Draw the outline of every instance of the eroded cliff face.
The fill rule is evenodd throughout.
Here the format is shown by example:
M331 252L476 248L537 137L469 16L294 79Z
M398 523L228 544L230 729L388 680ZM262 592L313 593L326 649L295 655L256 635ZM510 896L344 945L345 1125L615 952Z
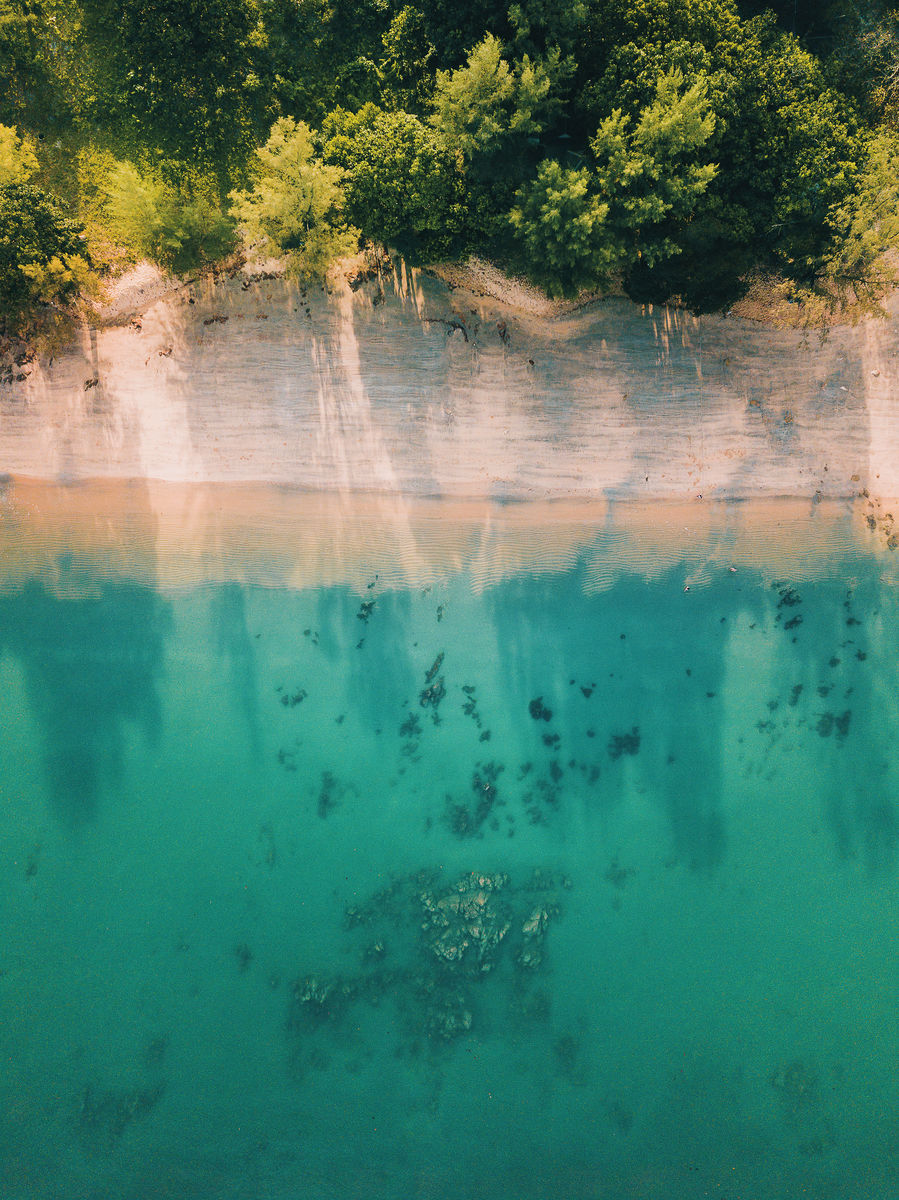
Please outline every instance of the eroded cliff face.
M233 278L189 284L148 307L129 324L83 332L77 345L52 360L29 365L25 380L0 385L0 473L46 480L137 479L184 482L267 483L312 490L484 499L806 497L899 496L899 321L833 330L827 338L762 328L730 318L696 318L668 309L643 310L614 299L553 320L518 314L491 300L402 269L349 290L302 289L281 279L238 273Z

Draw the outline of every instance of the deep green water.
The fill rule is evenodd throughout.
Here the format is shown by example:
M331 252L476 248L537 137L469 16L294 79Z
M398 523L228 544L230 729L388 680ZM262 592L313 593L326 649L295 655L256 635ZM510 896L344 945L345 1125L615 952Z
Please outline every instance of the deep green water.
M0 591L1 712L0 1191L5 1200L444 1198L891 1198L899 1194L899 906L896 899L899 784L899 597L877 558L848 545L817 579L721 566L685 593L683 562L647 580L617 570L596 590L596 553L568 570L481 587L463 569L439 587L398 590L372 575L368 587L291 590L236 584L159 591L107 575L61 600L40 577Z

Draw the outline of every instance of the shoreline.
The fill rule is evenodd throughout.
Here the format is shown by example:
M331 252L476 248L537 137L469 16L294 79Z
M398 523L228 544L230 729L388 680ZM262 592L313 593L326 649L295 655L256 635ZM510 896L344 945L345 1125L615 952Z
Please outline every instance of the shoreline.
M13 478L0 491L0 592L18 591L36 580L59 596L97 595L97 588L122 581L165 590L230 582L277 588L347 586L364 596L375 577L379 588L442 588L464 574L480 589L517 577L554 574L582 563L585 589L601 591L622 574L649 579L672 574L673 591L701 590L726 568L800 579L820 576L859 552L879 558L884 577L899 586L899 556L888 550L882 528L867 526L871 501L824 500L815 505L793 498L740 501L569 501L564 499L510 503L367 494L340 495L250 484L195 484L101 480L65 485Z

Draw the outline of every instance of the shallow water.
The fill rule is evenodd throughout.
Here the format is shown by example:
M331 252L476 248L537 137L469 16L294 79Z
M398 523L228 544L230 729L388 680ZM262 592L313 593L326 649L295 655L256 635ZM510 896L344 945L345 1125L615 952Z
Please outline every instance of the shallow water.
M899 982L895 968L899 703L895 564L855 534L848 515L803 555L745 556L738 532L710 562L685 550L628 566L617 553L628 517L586 529L562 566L551 532L533 530L532 569L490 573L462 555L443 571L385 571L383 555L357 556L353 582L261 587L257 563L215 583L175 584L128 571L128 542L115 561L50 553L31 575L10 568L0 590L2 860L0 1190L10 1200L109 1198L557 1197L894 1197L897 1189ZM36 527L23 517L15 532L25 548ZM316 531L298 530L311 562ZM493 548L511 536L498 517Z

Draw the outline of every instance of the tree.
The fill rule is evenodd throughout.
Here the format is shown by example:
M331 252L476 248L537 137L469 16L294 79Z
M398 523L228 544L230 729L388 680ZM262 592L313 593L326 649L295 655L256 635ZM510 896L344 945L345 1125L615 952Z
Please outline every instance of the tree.
M496 37L518 58L528 55L533 59L542 59L555 49L565 58L571 55L588 15L591 0L514 0L484 5L483 0L418 0L428 37L435 47L438 66L453 69L462 65L472 46L488 35Z
M515 54L528 54L533 57L545 56L555 48L567 57L572 55L587 19L588 13L588 0L514 0L508 10L509 34L508 41Z
M852 17L859 8L872 7L863 0L740 0L741 11L745 17L760 15L769 9L774 12L782 28L798 37L804 42L808 39L827 40L838 38L845 32L845 20Z
M623 261L625 247L618 233L609 222L610 205L596 196L590 173L587 169L565 169L556 160L544 160L539 166L535 180L519 189L509 220L518 236L529 275L552 295L572 295L586 288L596 287L607 280Z
M0 0L0 117L55 132L53 136L93 117L96 111L96 66L93 55L88 53L84 38L84 13L81 0Z
M507 32L504 9L496 4L485 5L482 0L418 0L424 19L427 37L435 47L437 62L442 68L453 69L462 65L472 46L486 35L503 35Z
M317 127L328 113L339 107L354 111L367 102L376 102L380 97L382 82L378 64L400 40L410 49L417 36L407 23L402 22L391 32L395 4L381 0L265 0L264 8L267 43L265 54L266 72L275 111L305 121Z
M685 41L712 48L723 39L732 37L740 22L735 0L586 0L588 12L575 53L579 66L594 77L601 73L614 48L630 44L662 46L678 41Z
M79 225L65 217L47 193L27 183L13 182L0 187L0 315L18 329L26 323L39 305L64 304L76 296L88 275L89 267L83 256Z
M452 255L458 249L465 228L466 206L465 184L454 157L444 149L434 131L409 112L388 112L370 104L354 115L341 110L327 118L323 127L325 160L342 168L349 220L360 227L365 236L396 248L414 260L432 260Z
M489 174L508 169L510 156L518 158L527 139L536 138L559 111L560 102L554 88L566 74L567 69L556 49L544 62L534 62L527 56L512 66L502 56L502 45L496 37L488 35L470 52L465 66L453 71L438 71L431 121L448 148L458 153L478 171Z
M895 127L899 122L899 9L893 6L885 10L882 0L857 0L851 4L839 5L849 11L840 12L840 36L834 39L834 45L828 57L828 70L834 84L854 99L873 125L882 121Z
M630 268L625 281L629 293L639 300L663 300L677 295L697 311L726 306L742 292L749 269L756 264L797 279L816 273L835 233L827 216L832 207L851 192L860 160L859 118L851 102L831 85L821 63L778 25L772 13L741 23L735 5L725 0L592 0L595 12L603 12L581 52L594 64L592 79L583 79L575 107L575 128L588 120L601 123L616 107L635 119L650 97L660 74L680 69L687 84L704 79L715 128L704 150L708 160L717 163L718 172L684 219L669 214L664 234L680 251L651 265L643 258Z
M795 37L780 30L770 14L747 22L743 48L731 67L734 85L727 100L731 110L722 116L732 131L721 151L723 182L732 196L741 192L754 225L754 239L766 246L772 265L794 279L811 278L819 269L835 235L828 214L852 193L863 161L864 145L859 116L850 100L830 86L819 62L801 47Z
M899 136L891 129L881 128L869 136L866 146L865 165L854 193L832 210L828 217L837 232L820 276L816 281L817 289L830 296L834 303L856 303L866 312L880 312L879 303L885 291L896 286L899 275L893 255L899 247Z
M434 87L433 61L435 53L433 45L428 40L421 11L408 5L398 12L382 37L383 56L379 67L382 101L388 107L423 114L429 106Z
M33 35L28 18L21 5L13 0L0 0L0 119L13 121L21 118L27 108L27 93L33 90L37 68L33 46Z
M678 71L659 78L654 98L635 122L617 109L603 122L591 143L596 169L565 170L554 160L541 163L535 183L520 190L509 219L522 241L532 275L555 292L568 293L583 287L596 287L616 272L642 262L651 266L678 253L678 246L667 233L666 222L686 219L715 176L716 168L702 154L715 126L702 79L688 87Z
M687 87L682 74L676 70L659 77L652 103L644 109L636 123L616 109L600 126L590 145L596 161L599 192L610 199L614 220L631 249L631 258L652 265L679 252L677 243L668 235L663 223L686 219L717 173L717 167L706 160L703 152L714 131L715 118L709 106L706 80L700 79Z
M26 183L38 168L38 162L30 143L19 138L15 129L0 124L0 187L12 184Z
M154 140L169 154L184 155L214 166L245 157L252 146L265 110L258 67L265 48L265 32L256 0L82 0L92 57L104 61L103 93L113 112L105 115L124 127L137 128L139 142Z
M269 140L255 152L255 182L251 190L231 192L231 213L243 228L248 241L271 253L288 255L292 273L304 278L320 278L336 258L353 253L358 247L358 230L348 226L344 220L345 197L342 186L344 171L315 157L311 130L306 124L287 118L280 118L274 123Z
M187 178L179 190L163 180L157 172L141 171L130 162L113 160L108 166L105 177L98 185L103 218L110 233L134 254L147 257L165 267L181 272L224 256L234 245L234 223L224 215L213 197L200 190L191 190Z

